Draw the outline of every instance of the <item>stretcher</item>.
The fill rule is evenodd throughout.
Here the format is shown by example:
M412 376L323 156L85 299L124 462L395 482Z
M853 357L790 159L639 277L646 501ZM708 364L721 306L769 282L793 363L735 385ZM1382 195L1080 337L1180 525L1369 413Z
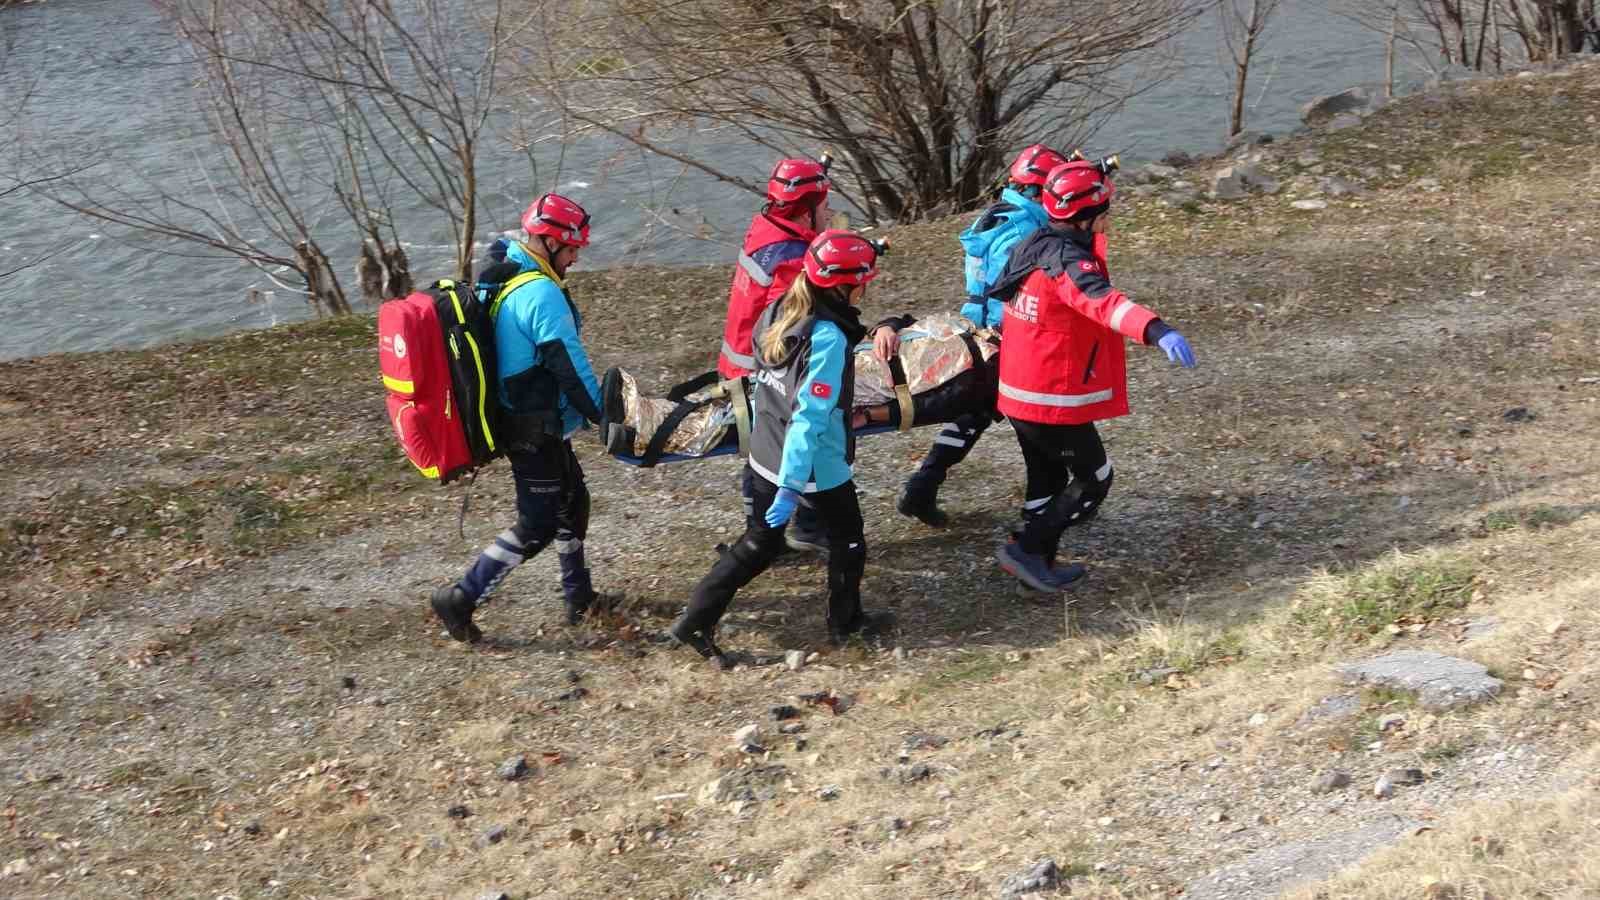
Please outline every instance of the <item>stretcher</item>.
M951 314L922 320L900 331L901 344L896 356L887 363L877 358L869 341L854 348L855 388L851 420L867 419L855 429L858 436L944 423L973 412L994 412L997 383L999 337L993 330L978 329L963 318ZM748 452L751 419L751 383L745 378L720 381L714 371L674 386L663 398L646 396L634 376L620 368L611 368L603 376L601 436L609 455L626 464L644 467Z

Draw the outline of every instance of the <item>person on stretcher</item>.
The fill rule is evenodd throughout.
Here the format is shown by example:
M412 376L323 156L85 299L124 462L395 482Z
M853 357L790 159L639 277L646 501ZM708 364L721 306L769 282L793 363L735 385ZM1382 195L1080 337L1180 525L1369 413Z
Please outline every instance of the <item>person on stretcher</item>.
M888 318L872 327L872 341L857 344L852 357L856 386L850 421L852 430L869 433L947 422L971 413L993 414L998 360L998 335L980 328L952 313L918 321L909 315ZM614 368L607 372L602 382L603 435L609 452L622 461L642 465L739 452L741 427L748 434L749 397L747 381L732 380L687 397L671 394L665 399L648 396L625 370Z

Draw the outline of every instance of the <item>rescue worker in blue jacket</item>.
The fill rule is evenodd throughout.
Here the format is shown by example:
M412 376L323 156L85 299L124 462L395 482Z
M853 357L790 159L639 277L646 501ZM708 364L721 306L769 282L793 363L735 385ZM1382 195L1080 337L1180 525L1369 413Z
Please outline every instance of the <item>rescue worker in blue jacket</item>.
M576 202L556 194L544 194L528 208L521 220L528 240L497 243L491 255L505 259L480 275L480 284L504 283L492 301L500 399L508 414L503 427L516 490L517 522L494 539L459 580L432 593L431 606L455 641L476 642L483 636L472 615L512 569L554 542L559 558L567 623L576 625L597 600L583 548L590 514L590 497L569 437L587 423L600 421L599 387L580 337L581 320L562 280L589 241L589 216Z
M965 287L968 297L960 312L979 328L1000 329L1005 304L990 295L988 289L1004 270L1012 248L1049 221L1038 197L1048 173L1069 159L1042 144L1035 144L1023 150L1015 159L999 201L984 211L959 237L965 254ZM938 507L937 494L950 468L965 459L989 425L998 418L991 410L963 415L941 429L916 472L907 480L897 500L897 511L937 528L948 524L948 515Z
M803 497L818 513L829 540L827 627L830 639L839 644L856 635L872 640L894 626L892 614L864 612L859 591L867 554L862 517L853 481L854 434L848 422L854 394L853 348L865 335L857 308L875 271L882 246L843 229L820 233L807 247L802 274L784 295L762 313L754 329L755 392L749 475L746 479L747 528L694 589L687 608L668 630L671 637L723 669L731 663L715 642L716 627L737 592L767 568L783 550L785 528Z

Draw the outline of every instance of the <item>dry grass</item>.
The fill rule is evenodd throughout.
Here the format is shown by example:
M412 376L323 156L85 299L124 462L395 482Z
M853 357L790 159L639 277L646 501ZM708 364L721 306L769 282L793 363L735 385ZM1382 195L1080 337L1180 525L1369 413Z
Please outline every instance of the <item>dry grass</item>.
M1600 758L1599 747L1581 755L1569 787L1544 796L1477 804L1411 838L1402 846L1379 852L1350 872L1313 887L1302 888L1287 895L1286 900L1412 900L1419 897L1437 900L1478 900L1482 898L1580 898L1600 895L1600 860L1593 851L1600 839L1600 781L1592 774Z
M1594 893L1592 783L1559 779L1588 767L1596 677L1600 473L1582 441L1600 425L1589 377L1595 356L1593 162L1570 148L1600 93L1555 80L1474 86L1441 110L1401 104L1360 129L1316 138L1333 174L1390 163L1368 195L1307 216L1277 197L1187 211L1133 203L1118 238L1117 277L1192 335L1206 368L1176 375L1146 354L1131 359L1140 413L1106 429L1119 474L1114 507L1070 546L1096 569L1068 624L1060 607L1020 603L993 576L988 547L1009 525L1019 486L1010 435L998 427L946 489L958 525L937 535L892 515L892 489L925 442L879 437L860 464L873 543L868 595L902 613L904 658L856 649L828 653L799 673L763 666L718 677L649 641L733 527L730 466L628 471L585 454L596 497L596 573L630 595L626 618L570 633L552 624L553 560L535 559L485 615L492 642L470 651L441 640L416 599L468 551L442 547L457 495L429 491L395 459L371 385L370 321L321 323L178 349L4 364L4 604L8 689L0 706L11 859L31 867L0 882L6 896L475 897L492 886L522 897L965 897L992 894L1003 875L1053 855L1082 897L1169 897L1225 862L1388 814L1428 816L1435 829L1322 888L1331 896L1419 896L1423 875L1503 897ZM668 383L708 363L726 286L725 270L595 273L576 285L596 354ZM1344 719L1313 714L1344 689L1328 666L1354 655L1413 645L1473 657L1508 680L1500 702L1436 714L1384 690L1353 694ZM788 562L741 595L729 644L756 651L815 645L822 567ZM866 314L950 306L950 220L905 229ZM1429 784L1381 804L1362 788L1395 764L1427 768ZM1357 785L1337 808L1308 795L1310 779L1331 766L1351 771ZM730 746L733 731L764 722L766 753L749 757ZM797 705L805 732L777 735L769 709ZM702 801L705 786L731 776L754 795ZM480 485L475 509L508 507L504 484ZM851 701L839 716L800 698L826 690ZM58 432L75 454L44 453L27 435ZM1500 828L1493 862L1470 856L1491 823ZM290 398L259 362L302 373ZM494 770L520 753L533 771L507 783ZM469 520L471 547L503 525L482 515ZM1467 642L1465 622L1491 614L1500 626ZM1429 174L1451 184L1437 195L1410 187ZM1405 727L1379 733L1378 716L1400 711ZM1560 92L1570 99L1561 118L1539 104ZM1491 805L1516 785L1533 793L1509 806ZM1532 422L1502 419L1516 405L1536 409ZM1530 747L1505 768L1484 760Z

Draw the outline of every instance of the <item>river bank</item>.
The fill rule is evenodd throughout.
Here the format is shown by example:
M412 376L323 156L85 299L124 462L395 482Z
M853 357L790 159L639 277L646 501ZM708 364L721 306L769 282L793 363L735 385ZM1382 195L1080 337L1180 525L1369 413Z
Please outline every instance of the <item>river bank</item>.
M872 551L865 591L900 614L899 654L821 646L820 566L799 562L750 586L730 618L725 644L761 655L818 651L803 670L758 665L720 677L651 642L738 523L731 461L629 470L578 442L596 501L590 539L599 586L627 594L623 615L571 631L559 626L554 561L540 557L513 575L482 620L489 641L472 650L442 640L421 599L504 526L511 493L502 468L480 482L458 539L459 491L431 488L402 461L384 418L369 316L300 324L181 346L0 362L0 655L0 746L12 834L2 883L7 896L351 896L992 896L1003 877L1049 855L1085 896L1269 896L1302 879L1338 897L1415 897L1421 877L1511 897L1600 891L1583 858L1596 839L1590 752L1600 620L1592 604L1600 470L1590 450L1600 424L1599 188L1600 68L1591 63L1546 75L1473 83L1398 102L1350 128L1275 141L1251 164L1280 185L1237 201L1167 200L1175 181L1207 186L1222 160L1177 171L1122 205L1112 245L1112 277L1190 336L1202 367L1182 373L1144 350L1129 351L1134 414L1106 427L1118 484L1103 516L1068 545L1094 572L1072 608L1016 601L991 561L1020 501L1020 467L1010 431L999 425L947 485L953 527L934 533L893 513L893 492L931 438L925 431L864 441L858 470ZM728 271L707 267L586 272L573 281L594 357L661 385L705 367L715 349ZM1439 713L1390 692L1342 688L1328 666L1391 648L1464 654L1507 682L1502 702ZM949 309L957 302L955 236L962 218L899 229L865 314ZM731 733L785 703L803 708L801 735L768 735L765 754L731 749ZM1209 888L1214 874L1290 846L1324 848L1264 875ZM1372 779L1400 765L1424 769L1427 783L1379 800ZM793 698L823 691L849 698L839 715ZM1323 769L1350 773L1353 787L1312 793ZM1498 631L1467 644L1466 624L1494 617ZM518 755L533 771L505 781L498 766ZM1390 842L1382 868L1344 870ZM1331 696L1352 713L1331 720L1314 713ZM1397 820L1425 822L1428 832L1376 829Z

